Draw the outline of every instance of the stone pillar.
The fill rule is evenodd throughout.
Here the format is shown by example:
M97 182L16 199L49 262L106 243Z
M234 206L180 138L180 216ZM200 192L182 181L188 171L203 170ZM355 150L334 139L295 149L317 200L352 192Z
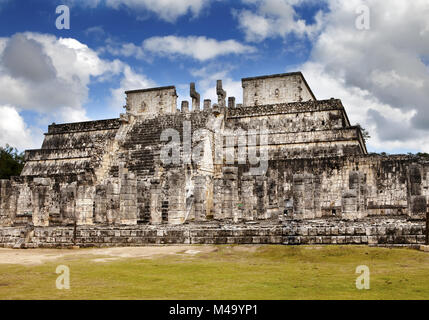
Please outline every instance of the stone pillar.
M268 209L267 187L267 177L263 176L256 176L256 184L255 191L257 202L256 206L257 212L257 219L262 220L264 220L268 218L268 213L267 209Z
M195 220L198 221L205 221L207 216L206 209L206 177L203 175L198 175L193 179L195 180L194 195L194 204Z
M345 219L352 220L357 218L358 206L357 194L356 190L349 190L351 191L344 192L342 196L342 218Z
M136 177L134 173L129 173L125 168L121 177L120 200L120 223L123 225L137 225L137 181Z
M93 225L94 208L95 188L96 187L85 184L78 185L76 197L76 207L77 225Z
M256 204L256 200L257 198L255 193L255 189L254 185L255 185L254 177L249 175L243 175L241 183L241 201L240 205L243 213L242 215L243 219L247 221L253 221L257 219Z
M422 195L422 169L420 165L414 164L409 166L408 173L408 200L409 214L411 218L418 219L424 219L427 209L427 201L426 196Z
M185 218L186 214L186 205L185 184L185 180L184 175L180 172L172 172L168 177L168 224L180 224L184 223Z
M200 94L196 91L195 87L195 83L191 83L190 86L190 95L192 99L192 111L199 111L200 109Z
M429 245L429 212L426 212L426 245Z
M225 107L226 107L226 98L227 94L225 90L223 90L222 81L223 80L217 80L217 90L218 100L218 104L220 108Z
M220 177L214 179L214 188L213 197L214 201L213 206L213 218L216 220L222 220L224 219L224 215L222 211L223 196L224 180Z
M181 108L181 112L185 113L189 113L189 102L187 101L182 101Z
M238 207L239 203L238 190L238 168L234 167L223 167L223 178L224 182L223 197L223 206L222 206L224 217L227 219L232 219L236 224L241 219L240 212Z
M10 211L10 207L9 202L12 190L11 184L9 180L0 180L0 227L3 226L11 226L12 224L12 214Z
M293 217L296 219L314 219L316 216L316 212L321 211L320 204L320 199L318 193L315 191L318 185L317 183L318 179L312 174L296 174L293 178Z
M75 182L69 184L61 186L60 210L60 214L63 225L75 224L76 220L76 212L75 214L76 203L75 199L76 199L77 188L76 187L77 183Z
M364 173L356 171L352 171L349 175L349 187L350 191L345 193L343 196L343 203L346 207L345 206L346 211L342 210L342 217L346 219L359 219L363 218L366 214L367 210L366 187L366 177Z
M206 99L205 101L204 99L204 110L210 110L211 108L211 101L210 99Z
M34 226L42 226L46 227L49 226L49 212L50 194L49 190L50 186L50 179L39 178L35 178L33 182L34 184L32 190L32 198L33 218L33 222Z
M267 186L269 191L267 197L268 195L268 198L267 217L269 219L274 218L278 219L279 217L279 207L277 190L277 186L276 182L279 180L275 178L277 177L269 177L267 181Z
M106 218L107 208L107 201L106 186L104 185L99 185L96 187L95 196L95 207L94 218L94 222L102 224L107 222L107 216Z
M162 192L160 182L158 179L152 179L151 181L150 194L150 208L151 224L157 225L158 224L162 224L162 198L161 194Z
M235 108L235 97L229 97L228 100L228 108Z
M106 216L108 225L109 224L120 224L120 217L119 213L120 203L120 191L119 184L117 180L118 179L112 179L112 181L108 181L106 188L107 206L107 216Z

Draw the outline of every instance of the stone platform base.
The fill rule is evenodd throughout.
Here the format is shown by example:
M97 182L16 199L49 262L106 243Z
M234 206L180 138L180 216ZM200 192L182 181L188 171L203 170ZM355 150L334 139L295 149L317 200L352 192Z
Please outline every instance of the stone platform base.
M82 226L77 228L76 233L73 227L18 227L0 228L0 247L17 248L70 248L74 246L87 247L141 246L148 245L181 244L269 244L292 245L348 244L361 245L412 245L416 246L425 244L425 221L417 222L386 220L351 222L314 220L315 221L289 221L282 224L237 224L226 225L214 224L191 224L176 226L159 225L121 226Z
M429 252L429 245L421 245L419 249L422 251L427 252Z

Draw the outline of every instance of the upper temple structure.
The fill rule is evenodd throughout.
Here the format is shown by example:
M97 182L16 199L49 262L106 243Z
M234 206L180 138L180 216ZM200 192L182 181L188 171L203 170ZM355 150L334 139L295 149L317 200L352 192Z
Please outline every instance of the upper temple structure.
M179 110L175 86L127 91L125 112L115 119L76 123L50 125L41 149L25 151L26 164L20 177L0 181L0 226L7 227L30 225L36 227L67 226L71 225L86 226L179 225L193 223L243 224L286 223L290 221L323 220L356 221L380 217L405 221L421 220L425 217L429 192L429 164L417 157L368 154L360 126L352 126L340 99L317 100L302 74L298 72L242 79L243 101L240 105L222 88L222 81L217 82L217 101L203 100L193 82L190 86L190 102L183 101Z

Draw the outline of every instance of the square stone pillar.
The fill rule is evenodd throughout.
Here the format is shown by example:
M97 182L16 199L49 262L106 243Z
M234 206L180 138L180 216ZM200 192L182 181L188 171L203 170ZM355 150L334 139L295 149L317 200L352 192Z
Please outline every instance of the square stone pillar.
M183 172L178 169L172 169L172 173L168 175L168 224L180 224L184 223L186 214L186 180Z
M162 224L162 198L161 194L162 192L160 182L158 179L152 179L151 183L150 192L150 214L151 224L157 225L158 224Z
M234 167L223 167L223 178L224 182L223 195L223 203L222 208L223 214L225 219L232 219L236 224L241 219L239 207L238 208L239 203L238 190L238 168Z
M137 180L134 173L123 173L121 177L120 198L120 223L123 225L137 225Z
M12 218L14 214L11 211L11 207L9 203L11 198L12 188L11 184L9 180L0 180L0 227L3 226L11 226L12 224Z
M241 183L241 202L239 205L242 212L242 216L245 221L253 221L257 219L256 204L256 200L257 198L255 192L255 180L253 176L247 175L243 175Z
M77 225L93 225L94 210L95 187L90 185L83 184L78 186L77 190L76 199L76 207L75 212L77 219Z
M46 227L49 226L49 218L50 196L50 191L49 193L50 185L50 179L39 178L35 178L33 182L34 184L32 190L32 205L33 213L32 217L34 226L42 226Z

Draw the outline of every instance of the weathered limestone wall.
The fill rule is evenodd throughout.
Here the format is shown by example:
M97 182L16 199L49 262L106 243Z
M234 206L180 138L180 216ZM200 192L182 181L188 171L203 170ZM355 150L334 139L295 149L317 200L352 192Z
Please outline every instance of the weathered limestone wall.
M244 91L243 92L243 104L245 107L262 105L269 105L273 104L316 100L314 96L301 73L292 73L290 74L285 74L251 78L243 79L242 83Z
M312 101L304 103L290 103L264 106L235 108L227 110L226 128L231 131L231 135L239 135L240 131L245 133L254 130L259 133L262 128L267 130L267 142L269 146L269 159L280 159L325 157L361 154L367 153L360 129L351 126L343 106L340 100L330 99L332 100Z
M159 116L164 114L175 113L177 108L177 96L175 87L164 87L160 88L146 89L141 90L127 91L127 101L126 108L127 112L135 116L143 116L147 118Z
M270 160L268 172L265 176L250 176L245 174L249 171L250 165L238 165L238 198L234 206L241 212L237 215L244 221L252 221L256 217L260 220L289 218L293 219L340 218L347 220L356 220L371 216L401 217L416 220L424 220L427 208L426 200L429 195L427 186L429 182L427 174L429 167L429 162L406 156L386 157L374 155L310 159ZM218 200L225 204L231 205L223 187L218 190L224 190ZM228 177L224 176L219 180L226 181Z
M50 126L40 150L27 150L25 156L26 163L21 176L46 176L84 173L100 166L102 159L109 142L113 140L120 125L119 119L106 120L58 125L54 124Z
M350 223L345 223L339 220L318 220L298 222L292 222L286 226L265 224L256 226L248 225L235 225L223 224L222 226L209 224L180 226L136 226L108 227L86 226L78 227L75 234L73 227L48 227L31 229L22 227L18 228L0 228L0 247L14 247L18 246L26 248L47 248L68 247L76 245L83 247L137 246L167 244L265 244L304 245L315 244L320 245L341 244L364 245L419 245L425 243L425 225L421 222L411 222L392 220L376 219Z

